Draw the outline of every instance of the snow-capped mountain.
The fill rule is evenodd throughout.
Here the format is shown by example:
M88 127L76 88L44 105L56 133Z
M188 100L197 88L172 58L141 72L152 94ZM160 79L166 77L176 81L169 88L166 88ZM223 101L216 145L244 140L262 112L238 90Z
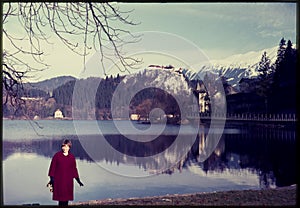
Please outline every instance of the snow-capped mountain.
M123 80L124 86L118 87L123 89L122 90L123 92L126 88L126 90L136 92L146 88L150 88L152 87L162 89L165 91L170 92L168 93L179 95L185 93L189 94L190 93L188 84L185 80L183 76L181 76L177 73L175 73L171 71L156 69L146 69L142 71L140 72L142 73L127 75ZM127 85L125 84L130 83Z
M223 59L217 60L211 60L211 61L215 68L216 67L218 68L223 66L232 67L248 68L252 66L254 65L252 64L257 64L261 59L263 53L266 52L269 57L271 60L271 62L275 62L277 54L278 46L276 46L271 48L261 50L259 51L251 51L244 54L236 54Z
M191 80L202 79L207 72L213 72L220 75L226 77L228 82L234 87L238 87L239 82L242 78L246 78L257 77L258 73L257 69L263 53L266 52L272 64L276 61L278 46L270 48L257 51L253 51L243 54L236 54L223 59L217 60L210 60L208 64L208 62L201 64L198 71L194 70L186 69L182 69L182 73Z

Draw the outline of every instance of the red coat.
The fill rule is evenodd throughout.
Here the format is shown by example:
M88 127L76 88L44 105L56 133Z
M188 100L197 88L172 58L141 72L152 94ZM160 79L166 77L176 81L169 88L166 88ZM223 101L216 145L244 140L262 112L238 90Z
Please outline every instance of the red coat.
M61 150L53 156L50 166L48 176L54 177L53 194L53 200L62 201L72 201L74 197L73 194L73 178L75 178L79 177L76 165L76 161L74 155L69 152L69 153L66 157Z

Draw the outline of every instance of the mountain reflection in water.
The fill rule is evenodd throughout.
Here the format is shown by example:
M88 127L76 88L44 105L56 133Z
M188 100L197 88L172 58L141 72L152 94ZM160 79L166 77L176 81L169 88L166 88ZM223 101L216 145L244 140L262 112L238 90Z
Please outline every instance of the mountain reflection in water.
M205 148L206 132L200 133L191 149L187 155L173 167L163 171L161 174L172 174L176 171L180 171L183 169L187 169L197 174L205 174L224 173L229 171L238 174L246 169L251 171L257 174L259 178L260 188L279 187L291 185L296 183L296 159L295 130L285 129L242 127L239 131L234 133L226 131L222 136L215 150L205 161L201 161L200 155L202 155ZM13 140L3 139L3 162L11 155L17 153L33 153L50 158L59 150L63 139L68 138L72 140L73 146L71 150L75 157L83 161L94 162L104 162L118 165L122 164L135 166L150 172L156 168L158 161L152 160L147 160L147 162L129 157L127 155L143 154L144 150L135 148L134 143L124 141L123 135L105 135L106 140L118 145L122 146L125 153L121 158L106 148L96 149L97 154L93 154L92 158L84 149L76 135L71 135L67 136L58 136L51 139ZM97 135L88 135L83 137L92 144L96 141L101 148L106 142ZM165 135L160 139L161 147L170 145L174 139L171 135ZM179 154L175 151L173 152L168 152L169 156Z

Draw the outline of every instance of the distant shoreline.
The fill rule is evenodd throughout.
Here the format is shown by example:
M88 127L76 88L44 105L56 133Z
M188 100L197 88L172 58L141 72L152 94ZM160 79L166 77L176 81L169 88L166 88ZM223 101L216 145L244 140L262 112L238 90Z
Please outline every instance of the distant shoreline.
M29 119L20 117L18 118L11 118L3 117L2 120L26 120L35 121L50 120L75 120L70 117L66 117L58 119L58 118L49 117L40 119Z
M252 126L252 125L265 127L278 128L283 128L289 126L296 126L296 125L298 121L297 120L279 121L259 121L247 120L249 121L243 120L244 121L240 120L241 121L235 120L231 120L229 119L225 121L221 119L222 120L215 119L214 122L215 126L216 125L220 124L218 123L225 124L225 126L245 126L249 125ZM73 121L71 120L94 121L114 121L112 120L119 121L131 121L138 122L141 124L151 125L150 121L145 122L136 120L125 119L121 118L111 119L100 120L92 119L74 119L70 117L59 118L47 117L48 118L31 119L19 117L20 118L11 118L3 117L2 120L28 120L33 121L54 120L58 120L56 121L62 120ZM199 121L199 124L206 125L210 125L211 121L207 119L201 119L201 121ZM183 125L194 123L195 122L189 121L185 121L180 124ZM170 122L166 124L180 125L179 123L175 123Z

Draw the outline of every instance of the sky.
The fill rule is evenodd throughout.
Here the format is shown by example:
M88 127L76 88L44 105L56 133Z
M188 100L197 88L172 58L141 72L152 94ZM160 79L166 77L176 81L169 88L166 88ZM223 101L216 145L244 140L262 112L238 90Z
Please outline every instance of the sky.
M197 64L195 60L191 60L192 53L198 53L206 59L222 59L235 54L245 53L251 51L259 51L266 48L270 48L278 45L281 38L283 37L287 40L291 40L293 44L297 44L296 39L297 29L296 25L297 19L297 5L295 2L251 3L227 3L116 3L120 8L126 10L134 10L129 14L129 18L136 22L140 22L140 24L129 29L133 33L147 33L146 38L137 45L135 49L129 49L133 53L137 53L141 58L145 55L147 63L158 64L165 64L174 62L188 66ZM37 73L30 81L38 81L58 76L69 75L79 78L83 77L82 74L84 66L83 58L72 52L61 44L51 33L49 37L54 44L47 46L47 55L44 60L51 66L47 70ZM8 30L14 30L17 34L18 30L14 21L8 21L4 27ZM159 53L163 54L162 58L170 57L167 61L162 61L158 59L147 59L154 50L156 58ZM90 54L86 60L86 66L89 65L95 68L94 54ZM4 49L9 48L9 43L4 41Z

